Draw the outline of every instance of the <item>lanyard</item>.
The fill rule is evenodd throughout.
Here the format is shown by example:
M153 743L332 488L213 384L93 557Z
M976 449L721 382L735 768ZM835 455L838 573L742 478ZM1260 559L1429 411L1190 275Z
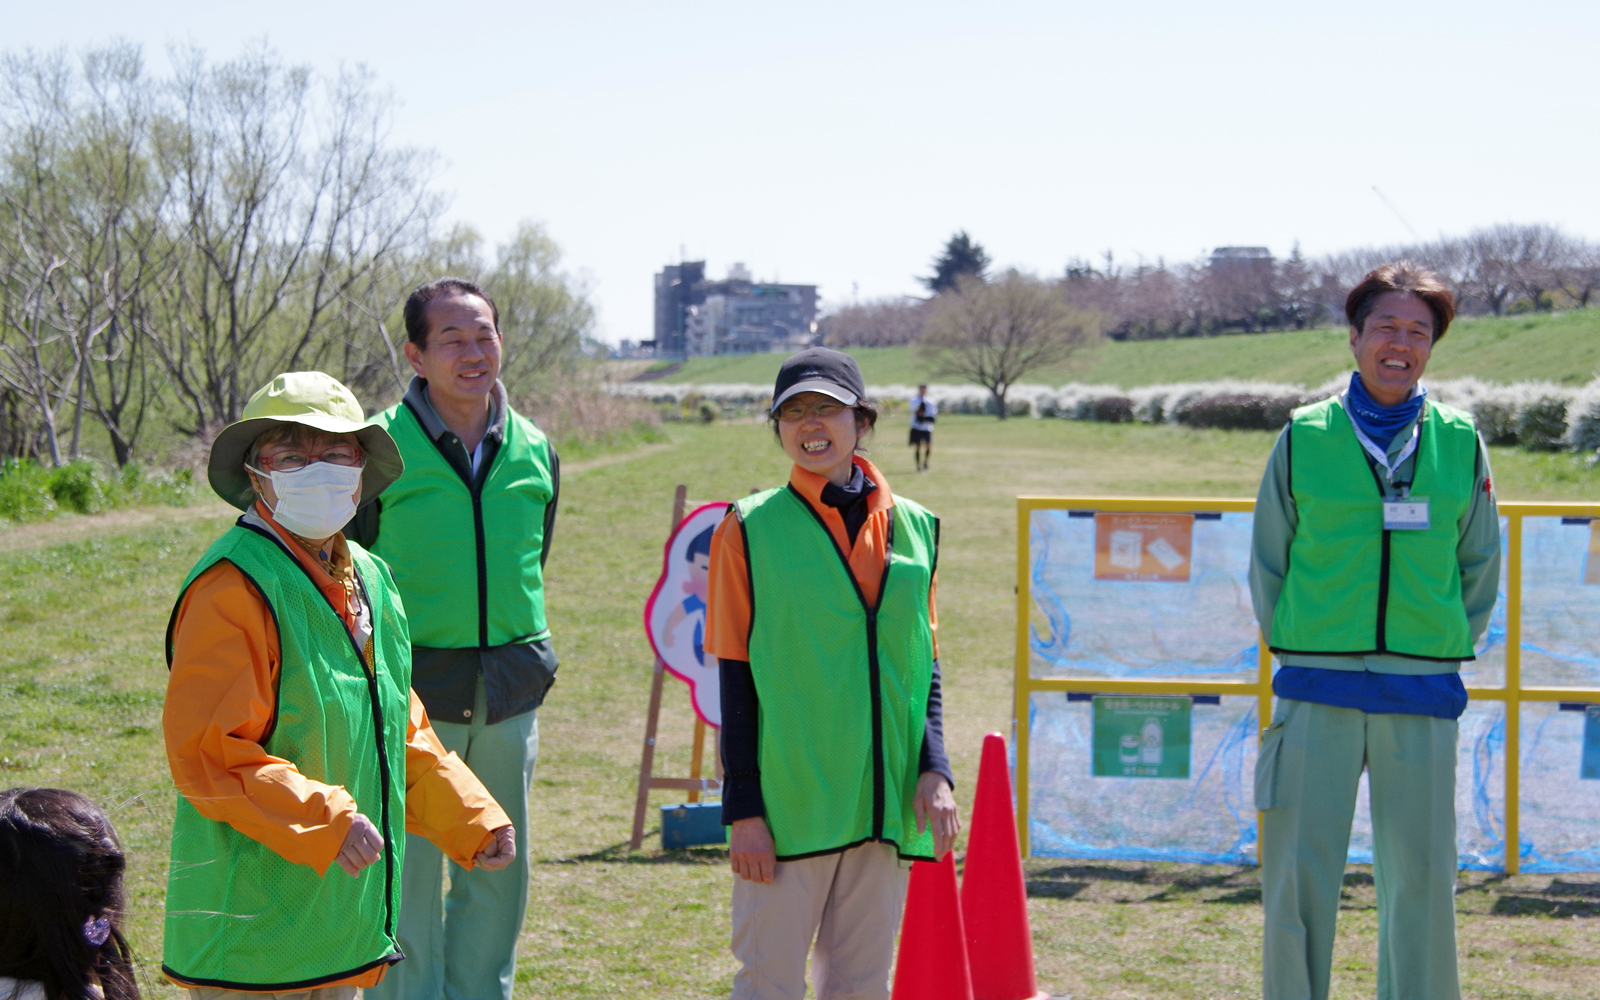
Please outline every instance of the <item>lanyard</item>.
M1394 478L1399 467L1416 452L1419 444L1422 414L1412 426L1411 436L1391 464L1385 451L1377 446L1368 435L1364 433L1357 422L1351 417L1351 425L1359 442L1370 456L1384 469L1391 488L1395 485ZM1402 486L1402 496L1408 495L1410 483ZM1348 400L1344 400L1346 405L1348 411Z

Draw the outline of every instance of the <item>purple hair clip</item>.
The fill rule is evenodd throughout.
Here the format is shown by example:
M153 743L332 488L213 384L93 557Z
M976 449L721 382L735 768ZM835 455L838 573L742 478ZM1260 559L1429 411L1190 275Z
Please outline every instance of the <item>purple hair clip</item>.
M103 946L109 938L111 929L109 920L105 915L87 919L83 927L83 935L90 944L96 947Z

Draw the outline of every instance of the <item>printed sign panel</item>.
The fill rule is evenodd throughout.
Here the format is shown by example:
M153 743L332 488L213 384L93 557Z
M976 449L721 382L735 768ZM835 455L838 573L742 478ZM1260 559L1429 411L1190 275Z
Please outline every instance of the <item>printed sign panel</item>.
M1590 520L1589 525L1589 535L1587 549L1587 557L1585 558L1583 584L1600 584L1600 520Z
M1164 582L1185 583L1190 582L1194 516L1186 514L1095 513L1095 580L1111 581Z
M1583 739L1580 778L1600 780L1600 705L1589 705L1585 710L1585 721Z
M1162 697L1096 696L1093 701L1093 752L1092 775L1096 777L1189 779L1190 774L1191 719L1192 703L1188 697Z
M701 506L686 516L666 543L661 575L645 607L645 625L650 644L666 669L690 686L694 709L699 718L712 726L720 726L720 693L718 664L703 651L711 537L730 504L714 503Z

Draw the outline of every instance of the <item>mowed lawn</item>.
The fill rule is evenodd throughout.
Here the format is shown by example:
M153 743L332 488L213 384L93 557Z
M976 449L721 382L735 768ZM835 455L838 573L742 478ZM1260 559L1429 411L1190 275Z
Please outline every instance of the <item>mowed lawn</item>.
M532 799L534 883L519 965L518 997L726 996L734 967L727 950L729 877L720 849L662 852L655 836L636 854L626 849L652 661L640 624L642 605L656 576L675 483L685 483L694 500L728 499L784 481L787 463L764 425L669 426L671 441L569 468L547 586L562 674L540 716L541 764ZM159 978L160 916L173 798L160 740L164 627L179 583L197 555L231 520L224 509L168 512L140 523L123 514L0 533L0 767L4 784L63 785L89 793L111 810L131 855L129 935L145 969L147 996L176 996ZM871 453L897 489L943 516L940 602L948 736L965 813L984 732L1009 731L1014 610L1015 495L1252 496L1271 434L954 416L940 421L931 474L913 473L902 420L887 420ZM1027 862L1040 985L1058 996L1175 998L1259 995L1259 897L1255 869L1034 859ZM1461 880L1461 955L1467 994L1474 997L1600 997L1600 876L1494 876L1472 873ZM1576 456L1496 450L1495 481L1507 499L1591 499L1600 493L1600 475ZM1338 997L1373 995L1377 924L1369 869L1351 868L1335 971ZM657 762L660 771L686 775L692 722L682 685L669 681Z
M1347 327L1337 324L1307 330L1121 342L1105 340L1082 348L1065 364L1028 373L1021 381L1056 386L1067 382L1117 385L1124 388L1190 381L1245 379L1315 386L1352 369ZM1600 374L1600 308L1561 313L1460 319L1453 323L1428 365L1428 376L1434 379L1474 376L1490 382L1549 381L1572 386L1584 384ZM694 357L660 379L664 383L771 383L782 354ZM869 384L915 384L931 377L925 362L912 347L850 348ZM960 381L947 376L934 381Z

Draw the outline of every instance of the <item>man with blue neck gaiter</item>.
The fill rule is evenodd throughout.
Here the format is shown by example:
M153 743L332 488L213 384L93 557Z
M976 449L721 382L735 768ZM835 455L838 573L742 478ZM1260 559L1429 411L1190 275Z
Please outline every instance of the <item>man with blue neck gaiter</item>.
M1459 996L1455 943L1457 721L1469 699L1457 672L1486 630L1497 595L1501 545L1487 453L1470 415L1431 401L1417 381L1454 315L1453 295L1438 275L1401 261L1372 270L1346 299L1351 348L1358 365L1345 394L1296 410L1268 460L1255 509L1251 587L1256 615L1280 667L1273 681L1278 703L1257 757L1256 802L1262 812L1261 855L1264 908L1264 996L1270 1000L1326 1000L1351 822L1362 771L1369 779L1379 923L1378 1000L1456 1000Z

